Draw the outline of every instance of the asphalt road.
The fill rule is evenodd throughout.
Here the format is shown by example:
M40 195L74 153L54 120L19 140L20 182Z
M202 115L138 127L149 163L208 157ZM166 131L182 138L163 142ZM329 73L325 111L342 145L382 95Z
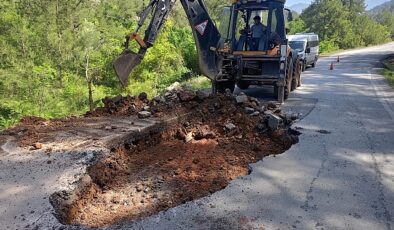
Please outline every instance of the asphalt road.
M394 229L394 92L377 73L376 65L386 55L394 52L394 42L382 46L352 51L340 54L341 62L335 63L335 71L328 70L331 62L336 61L336 57L321 58L316 69L309 69L303 73L303 86L291 95L289 108L296 110L299 104L305 114L303 120L298 123L294 127L303 133L298 144L280 156L267 158L262 161L252 165L253 171L251 175L233 181L227 188L208 197L180 206L139 222L123 224L110 229L290 229L344 229L387 230ZM248 94L269 100L269 89L249 89Z

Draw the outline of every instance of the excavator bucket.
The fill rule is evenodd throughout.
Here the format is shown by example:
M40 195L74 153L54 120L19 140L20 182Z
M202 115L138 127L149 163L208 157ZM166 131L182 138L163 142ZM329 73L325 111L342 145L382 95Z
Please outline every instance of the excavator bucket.
M114 61L113 65L117 75L120 81L123 86L127 86L128 82L128 79L130 74L135 67L140 64L143 58L143 55L139 54L136 53L128 49L127 49Z

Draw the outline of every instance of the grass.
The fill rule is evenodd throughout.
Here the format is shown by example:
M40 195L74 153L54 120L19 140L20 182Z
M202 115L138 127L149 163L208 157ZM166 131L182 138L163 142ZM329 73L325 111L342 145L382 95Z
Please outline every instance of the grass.
M386 78L389 84L393 87L394 87L394 56L392 56L390 57L384 61L383 62L386 68L382 71L382 73Z
M194 90L198 90L207 89L211 88L211 81L206 77L202 76L198 76L181 83L181 84L185 86L189 86Z

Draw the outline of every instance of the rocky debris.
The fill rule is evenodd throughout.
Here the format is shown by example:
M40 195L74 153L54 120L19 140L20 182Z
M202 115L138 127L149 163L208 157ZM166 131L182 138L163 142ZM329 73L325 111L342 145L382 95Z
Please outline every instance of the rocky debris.
M209 195L226 187L231 180L249 174L248 164L258 161L269 154L280 154L293 144L298 142L298 134L288 128L294 122L295 114L284 114L276 103L265 103L241 93L238 97L230 93L214 96L202 91L195 92L189 89L182 89L177 83L162 94L150 100L147 94L141 94L137 97L131 96L119 96L103 99L104 106L86 115L92 119L99 117L114 117L137 116L145 120L152 117L168 120L178 117L172 124L148 132L111 150L111 154L92 162L87 171L88 179L82 180L75 191L59 192L50 199L64 224L81 225L85 227L100 227L120 221L140 219L189 201ZM47 139L48 133L67 128L79 127L78 123L81 119L74 118L67 120L42 120L27 119L26 123L32 124L18 126L13 130L21 133L21 139L28 147ZM100 128L108 130L121 129L114 126L102 125Z
M236 102L239 104L247 103L249 100L248 96L244 93L242 91L236 98Z
M139 94L138 99L142 101L144 101L148 100L148 95L144 92L143 92Z
M283 122L282 118L281 118L278 116L274 114L270 114L268 118L268 127L272 130L277 130L279 127L281 123L282 122Z
M146 111L142 111L138 113L138 117L141 119L146 119L151 117L152 116L151 112Z
M232 123L227 123L226 125L225 123L225 128L229 131L231 131L237 128L236 125L235 125Z
M194 100L196 97L196 93L192 91L186 91L182 90L178 92L178 96L181 102L188 102Z
M250 107L245 107L245 113L248 114L253 114L255 111L255 109Z
M176 92L182 90L182 87L180 83L178 82L173 83L171 86L170 86L166 88L166 91L169 92Z
M200 90L196 92L196 98L200 101L202 101L208 98L209 98L210 95L207 93Z
M43 148L43 144L41 143L35 143L34 142L33 147L35 150L39 150Z

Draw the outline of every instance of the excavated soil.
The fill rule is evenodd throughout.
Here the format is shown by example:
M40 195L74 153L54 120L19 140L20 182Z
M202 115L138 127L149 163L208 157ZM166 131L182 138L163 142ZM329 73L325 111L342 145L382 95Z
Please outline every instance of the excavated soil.
M263 106L255 99L241 95L239 99L231 95L209 96L199 92L186 92L182 91L175 94L167 94L165 99L160 97L150 101L143 96L138 98L129 97L123 98L106 99L105 106L86 116L122 116L132 114L140 115L139 110L149 110L155 118L170 114L187 114L183 118L169 124L165 122L163 128L146 134L144 138L130 140L118 147L113 149L110 155L98 161L88 168L87 175L83 177L74 191L63 191L52 195L51 200L59 218L65 224L80 225L88 227L101 227L120 222L140 219L196 199L209 195L226 187L230 181L250 173L249 164L256 162L269 155L282 153L298 141L298 133L287 128L296 117L282 114L280 109L273 103ZM280 121L279 125L275 128L275 121Z

